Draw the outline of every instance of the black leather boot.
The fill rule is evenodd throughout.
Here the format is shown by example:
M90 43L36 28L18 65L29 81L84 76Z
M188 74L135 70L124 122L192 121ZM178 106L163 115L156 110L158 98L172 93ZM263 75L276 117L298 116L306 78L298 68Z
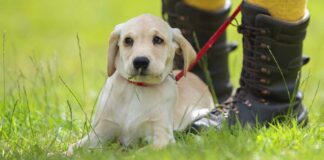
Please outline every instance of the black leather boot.
M229 13L230 5L229 5L224 9L220 11L212 12L208 12L197 9L192 7L185 4L179 0L162 0L163 6L162 11L163 16L169 23L171 27L178 28L182 31L182 33L191 44L197 51L202 47L219 27L226 19ZM214 89L218 98L219 102L223 102L225 100L231 95L232 91L232 85L229 79L228 58L228 53L236 48L237 44L228 44L226 38L226 33L224 33L208 52L206 55L208 68ZM206 82L205 74L201 68L198 65L193 68L192 72L193 72ZM182 68L183 62L182 58L179 56L175 58L175 68Z
M225 108L229 108L229 125L235 124L239 121L244 126L248 125L252 127L259 125L267 125L272 122L281 122L288 119L295 118L297 119L298 124L306 124L308 120L307 112L302 103L302 94L298 89L300 77L301 67L310 60L302 57L303 44L306 34L306 29L309 22L309 16L308 12L303 19L295 23L289 23L277 20L271 17L265 9L257 7L248 3L244 2L242 8L242 24L238 29L239 33L243 33L243 50L244 48L243 67L240 82L241 87L237 90L235 95L223 104Z
M243 126L249 126L254 127L260 125L267 125L274 121L279 122L286 120L297 119L298 124L306 124L308 120L307 112L302 103L302 93L298 90L301 67L310 60L302 57L303 41L306 35L306 30L309 20L308 12L303 19L295 23L289 23L277 20L271 17L267 10L255 6L244 2L242 6L242 24L238 28L239 33L243 33L243 50L244 54L243 61L243 67L240 80L240 87L233 96L221 105L222 111L227 111L228 121L231 126L238 122ZM210 118L206 117L193 123L194 128L199 129L212 126L219 128L219 119L214 118L220 115L216 110L209 114Z
M297 119L298 124L306 124L308 120L307 112L302 103L302 93L298 90L301 68L309 59L302 57L303 41L306 35L306 31L309 21L309 17L308 12L303 19L296 23L288 23L274 19L270 15L266 10L254 6L244 2L242 9L242 24L239 28L239 32L243 34L243 46L244 50L243 67L240 82L241 88L238 89L233 99L225 103L225 107L231 108L229 120L229 124L235 124L238 120L243 126L248 125L252 126L259 125L266 125L274 121L280 122L293 117Z

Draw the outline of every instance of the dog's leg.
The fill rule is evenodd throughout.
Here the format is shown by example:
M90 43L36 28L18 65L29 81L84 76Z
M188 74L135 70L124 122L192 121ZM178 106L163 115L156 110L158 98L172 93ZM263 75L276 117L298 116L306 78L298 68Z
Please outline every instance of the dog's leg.
M116 124L112 123L113 122L100 121L87 135L77 142L73 144L69 145L68 149L64 154L67 156L72 156L73 154L74 149L84 147L93 148L100 147L106 141L110 139L114 138L115 135L117 130Z
M153 135L154 133L153 140L153 148L155 149L159 149L163 148L169 144L170 142L172 143L176 142L175 141L173 134L173 129L171 128L166 127L161 125L162 124L155 124L153 130Z

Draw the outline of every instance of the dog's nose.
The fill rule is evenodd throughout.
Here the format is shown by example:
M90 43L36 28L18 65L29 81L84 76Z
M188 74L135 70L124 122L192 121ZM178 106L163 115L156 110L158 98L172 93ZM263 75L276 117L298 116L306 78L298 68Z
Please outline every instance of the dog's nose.
M146 57L136 57L133 61L133 65L136 70L137 68L137 70L141 68L143 69L147 69L147 66L148 68L150 62L148 58Z

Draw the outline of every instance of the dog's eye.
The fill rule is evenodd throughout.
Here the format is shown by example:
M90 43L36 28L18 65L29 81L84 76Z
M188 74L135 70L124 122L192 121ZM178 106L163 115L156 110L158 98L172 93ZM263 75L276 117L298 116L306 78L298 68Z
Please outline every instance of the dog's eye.
M128 37L127 36L124 40L124 43L128 46L132 46L134 42L134 40L132 38Z
M157 44L161 44L165 41L163 39L157 36L154 36L153 41L154 46L155 45Z

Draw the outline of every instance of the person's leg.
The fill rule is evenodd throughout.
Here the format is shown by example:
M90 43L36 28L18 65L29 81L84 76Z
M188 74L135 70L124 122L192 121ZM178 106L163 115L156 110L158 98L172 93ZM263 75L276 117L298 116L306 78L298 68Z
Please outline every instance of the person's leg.
M301 19L302 19L305 14L307 2L307 0L270 0L272 1L266 0L247 0L247 2L253 5L261 7L267 10L272 17L276 19L291 22L297 21Z
M230 8L230 2L227 0L206 0L202 1L196 0L162 0L163 6L163 16L169 23L172 27L179 28L192 45L197 51L203 46L212 35L227 18ZM208 68L214 89L218 98L219 102L222 102L230 96L232 92L232 85L229 78L228 59L228 53L236 47L236 46L227 43L226 34L225 32L208 52L207 57ZM193 72L206 82L205 74L201 66L197 66L191 71ZM182 63L182 59L176 56L175 63L176 68L181 68Z
M204 11L209 12L214 12L218 10L220 10L224 8L226 4L226 0L183 0L184 3L191 6Z
M271 1L263 0L248 0L243 2L242 8L242 23L238 28L239 32L243 35L243 66L240 81L240 88L236 91L235 95L222 104L222 108L229 111L229 125L240 123L244 126L248 125L253 127L257 125L267 125L274 121L281 122L285 120L297 119L298 124L307 124L307 112L302 103L302 93L298 90L301 67L308 62L309 59L302 56L303 41L306 35L306 31L310 17L308 12L305 8L306 4L305 0L275 0ZM219 112L211 112L211 118L204 118L195 122L192 127L197 128L212 126L213 123L202 123L213 121L213 114Z

